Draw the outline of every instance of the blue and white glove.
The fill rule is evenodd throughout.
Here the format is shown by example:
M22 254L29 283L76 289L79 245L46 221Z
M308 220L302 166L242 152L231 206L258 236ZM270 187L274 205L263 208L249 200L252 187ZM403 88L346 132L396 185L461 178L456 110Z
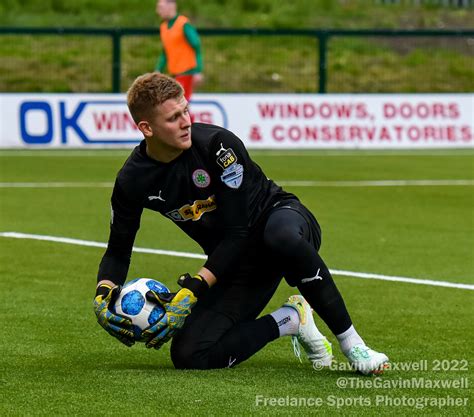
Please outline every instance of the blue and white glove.
M115 314L109 308L114 305L115 301L120 293L122 287L118 286L112 287L102 283L97 289L94 301L94 310L99 324L111 335L130 348L135 342L132 327L132 323L128 318Z
M142 339L146 341L146 347L158 349L165 343L171 339L177 330L182 328L186 318L191 312L192 307L195 305L199 297L205 293L209 287L206 281L200 275L196 275L192 277L188 274L184 274L178 280L178 284L184 288L175 293L158 293L152 290L146 292L146 298L150 301L163 307L166 312L158 322L142 332Z

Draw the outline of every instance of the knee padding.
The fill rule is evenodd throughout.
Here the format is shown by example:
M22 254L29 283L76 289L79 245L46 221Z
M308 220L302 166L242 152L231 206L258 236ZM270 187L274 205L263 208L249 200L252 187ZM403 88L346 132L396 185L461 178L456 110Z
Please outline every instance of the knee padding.
M172 341L170 352L172 361L176 369L208 369L208 362L206 356L201 353L197 350L197 346L189 343L183 343L184 341L180 342L179 337L177 339Z
M302 239L304 239L304 234L303 227L292 222L290 223L286 214L289 210L279 210L270 216L265 227L263 236L265 245L275 253L284 255L287 254L292 254L299 246Z

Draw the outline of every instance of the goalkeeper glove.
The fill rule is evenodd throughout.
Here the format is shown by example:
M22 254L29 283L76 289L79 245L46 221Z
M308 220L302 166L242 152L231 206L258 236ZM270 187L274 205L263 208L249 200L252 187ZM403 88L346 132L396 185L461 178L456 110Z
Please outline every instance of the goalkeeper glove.
M108 285L103 284L98 286L94 302L94 309L98 322L108 333L116 338L125 345L129 347L135 343L132 328L132 322L128 319L122 316L113 313L109 308L113 305L121 290L121 286L116 286L112 288Z
M206 292L209 287L206 281L199 274L192 277L187 273L178 278L178 284L183 288L176 293L158 293L152 290L147 292L146 297L149 301L163 306L165 313L158 322L142 332L142 339L147 341L145 347L158 349L165 343L172 338L176 331L180 329L184 324L186 318L190 313L192 308L196 303L198 298Z

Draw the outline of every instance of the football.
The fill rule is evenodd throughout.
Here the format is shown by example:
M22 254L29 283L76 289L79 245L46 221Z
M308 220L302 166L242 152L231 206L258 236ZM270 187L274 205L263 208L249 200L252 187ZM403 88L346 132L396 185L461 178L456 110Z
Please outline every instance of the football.
M114 309L117 314L130 318L132 322L133 326L134 337L136 341L142 341L140 336L142 331L155 323L164 315L165 311L162 307L152 303L146 299L145 295L151 289L160 293L167 293L171 291L162 283L156 280L148 278L139 278L128 282L122 289L114 305Z

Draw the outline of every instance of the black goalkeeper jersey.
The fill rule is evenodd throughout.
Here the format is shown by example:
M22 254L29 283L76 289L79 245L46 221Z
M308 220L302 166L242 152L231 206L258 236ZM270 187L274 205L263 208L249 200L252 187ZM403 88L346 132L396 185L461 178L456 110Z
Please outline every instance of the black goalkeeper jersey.
M214 125L194 123L191 128L192 146L178 157L169 163L158 162L147 156L145 140L135 148L117 175L111 199L112 214L108 247L99 268L98 280L108 279L120 285L126 280L133 243L140 224L140 218L144 208L158 212L172 221L201 246L208 257L204 266L214 273L218 280L223 279L243 261L250 243L254 240L267 211L280 201L297 198L292 194L288 193L265 176L259 166L251 160L241 140L228 130Z

